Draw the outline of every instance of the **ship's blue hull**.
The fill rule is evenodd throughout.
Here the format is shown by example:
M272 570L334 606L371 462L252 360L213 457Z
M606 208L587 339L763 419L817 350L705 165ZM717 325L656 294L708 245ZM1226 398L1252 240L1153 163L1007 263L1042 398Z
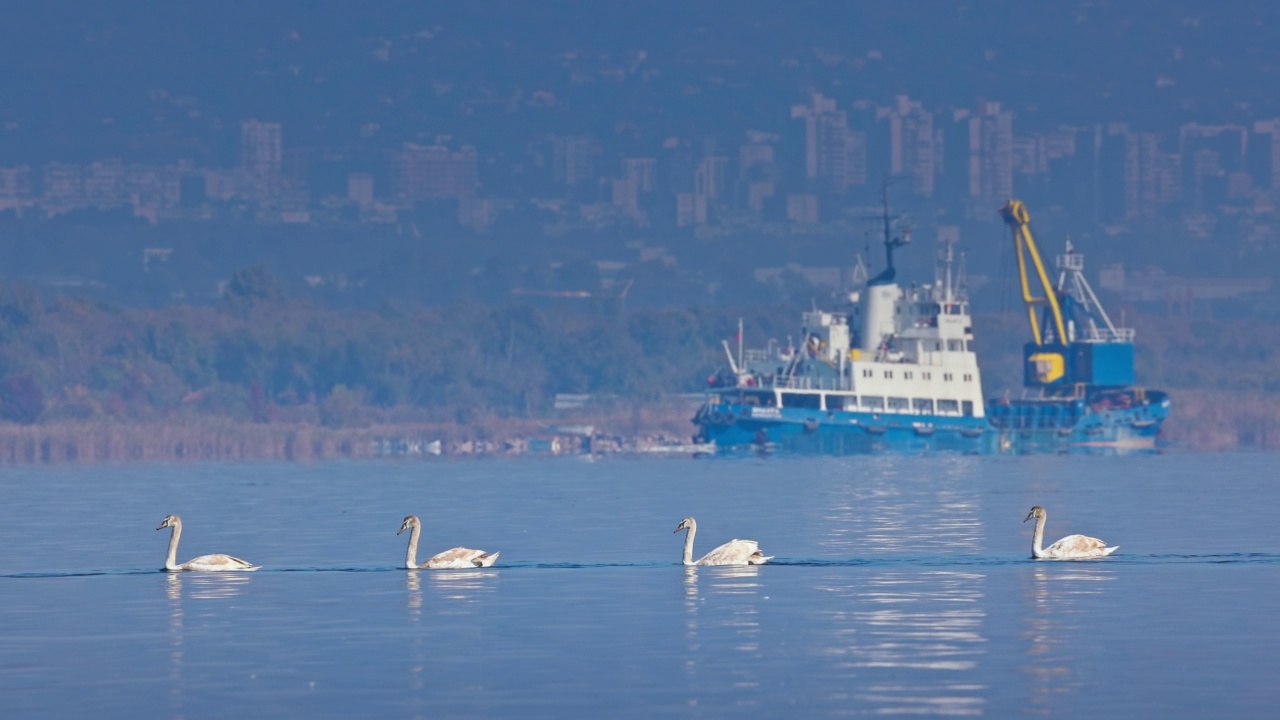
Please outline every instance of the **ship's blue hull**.
M984 418L928 415L906 415L837 411L832 412L795 408L764 408L750 405L708 401L692 420L699 428L699 439L728 452L750 449L781 450L789 452L835 454L954 452L973 454L1086 453L1108 454L1153 451L1161 424L1169 412L1169 400L1161 393L1153 393L1148 402L1133 407L1098 409L1073 401L993 402Z

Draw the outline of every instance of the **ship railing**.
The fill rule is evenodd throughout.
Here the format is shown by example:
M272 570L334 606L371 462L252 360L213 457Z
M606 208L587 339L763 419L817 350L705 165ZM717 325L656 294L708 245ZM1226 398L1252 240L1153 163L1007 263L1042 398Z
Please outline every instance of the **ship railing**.
M1085 342L1103 343L1114 342L1118 342L1133 343L1136 335L1135 328L1117 328L1113 331L1105 328L1098 328L1088 331L1082 339Z
M776 377L772 384L779 389L800 390L814 390L845 391L852 390L851 383L846 379L831 377L832 378L822 377L815 378L809 377Z

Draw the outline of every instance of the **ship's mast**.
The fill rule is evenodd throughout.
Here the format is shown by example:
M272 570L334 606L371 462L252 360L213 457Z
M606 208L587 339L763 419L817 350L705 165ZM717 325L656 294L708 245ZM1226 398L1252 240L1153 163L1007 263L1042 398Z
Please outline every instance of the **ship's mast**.
M896 275L893 257L894 249L910 243L910 229L905 227L902 237L893 237L893 221L899 218L889 214L888 192L890 184L895 181L887 173L882 183L882 211L881 216L882 224L883 242L885 246L887 268L870 280L867 284L887 284L892 282Z

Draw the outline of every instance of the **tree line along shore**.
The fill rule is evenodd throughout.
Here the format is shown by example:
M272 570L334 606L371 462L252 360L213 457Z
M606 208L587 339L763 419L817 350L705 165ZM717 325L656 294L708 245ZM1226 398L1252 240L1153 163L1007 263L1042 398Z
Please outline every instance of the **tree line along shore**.
M158 309L117 307L67 295L49 301L24 287L0 287L0 462L75 462L212 459L313 459L401 454L396 448L428 448L423 454L513 453L543 450L545 442L566 452L584 447L625 450L689 441L695 394L724 362L721 340L734 338L741 317L747 346L795 338L796 307L626 308L616 301L569 307L531 304L335 309L288 301L254 277L240 277L220 306L174 306ZM1280 344L1280 325L1250 320L1197 321L1127 311L1127 321L1138 329L1137 372L1142 385L1169 391L1175 407L1161 434L1165 445L1193 449L1280 448L1280 366L1273 357ZM1024 316L1016 312L975 316L976 345L988 397L1019 389ZM555 410L555 397L568 393L597 399L582 409Z

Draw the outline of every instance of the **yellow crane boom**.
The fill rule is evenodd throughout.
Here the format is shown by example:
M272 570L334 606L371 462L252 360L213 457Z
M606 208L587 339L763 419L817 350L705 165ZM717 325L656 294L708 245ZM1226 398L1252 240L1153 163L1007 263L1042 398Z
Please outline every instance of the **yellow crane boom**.
M1064 344L1068 342L1063 315L1056 290L1053 286L1030 229L1029 213L1023 201L1010 199L999 211L1011 228L1016 252L1023 302L1026 307L1035 345L1046 345L1047 318L1043 322L1036 312L1039 307L1048 306L1052 320L1057 344ZM1032 288L1033 284L1029 264L1034 268L1035 281L1043 295L1035 295Z

